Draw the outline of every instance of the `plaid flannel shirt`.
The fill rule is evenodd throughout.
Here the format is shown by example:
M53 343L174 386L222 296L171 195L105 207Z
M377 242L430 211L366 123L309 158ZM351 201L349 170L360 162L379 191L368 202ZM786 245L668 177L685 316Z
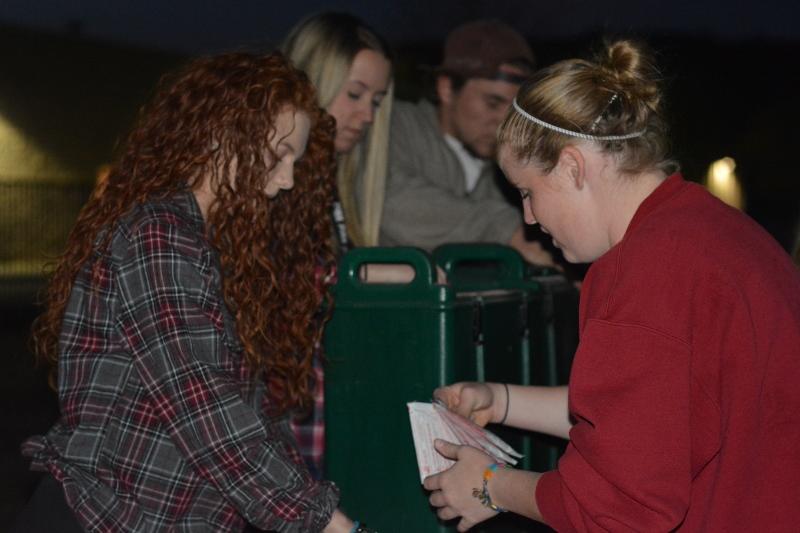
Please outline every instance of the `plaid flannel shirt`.
M319 531L326 526L338 502L338 492L332 483L312 480L297 451L287 417L269 417L264 381L252 379L247 371L234 322L221 297L221 277L217 255L204 236L204 221L192 193L186 192L139 207L119 222L96 281L92 282L90 261L78 274L64 316L59 349L59 397L62 416L47 435L31 438L23 446L23 453L33 458L32 468L49 470L63 485L67 501L88 531L233 531L243 529L247 521L260 529L283 531Z
M321 479L324 472L325 431L324 410L324 373L321 359L318 354L314 359L314 371L316 379L316 387L314 393L314 402L309 414L300 420L293 420L291 426L296 439L299 451L311 474L316 479Z
M320 480L324 473L325 435L324 404L324 369L321 353L322 346L318 346L316 355L314 359L314 370L317 384L314 394L314 402L310 413L302 419L292 421L292 429L295 435L300 452L313 477ZM338 190L334 189L334 198L330 212L334 230L333 238L339 258L353 248L349 239L343 210L339 197ZM332 272L318 272L318 279L319 283L336 284L337 271Z

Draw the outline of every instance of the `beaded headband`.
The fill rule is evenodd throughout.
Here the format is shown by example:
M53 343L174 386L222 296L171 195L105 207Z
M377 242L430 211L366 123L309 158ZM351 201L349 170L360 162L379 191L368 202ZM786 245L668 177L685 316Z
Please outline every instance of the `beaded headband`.
M589 140L600 141L618 141L630 139L642 136L645 132L645 130L622 135L617 135L597 136L573 131L553 125L535 117L524 110L517 102L515 97L512 103L516 111L525 118L541 126L546 128L568 136Z

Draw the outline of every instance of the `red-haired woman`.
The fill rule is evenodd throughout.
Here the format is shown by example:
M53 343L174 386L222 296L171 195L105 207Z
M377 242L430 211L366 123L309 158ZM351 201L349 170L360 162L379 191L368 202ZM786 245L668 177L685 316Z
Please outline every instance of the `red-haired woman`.
M48 288L46 309L34 328L37 358L54 366L62 417L47 435L30 439L23 447L36 469L48 472L28 509L46 502L47 486L54 487L82 528L93 531L235 531L247 526L280 531L351 531L359 528L337 509L338 493L330 482L312 480L299 457L288 424L289 413L311 402L313 348L320 338L322 321L318 311L327 294L319 275L333 268L328 211L334 178L333 120L318 107L312 85L280 55L231 54L197 60L165 81L128 139L102 193L92 198L81 214Z

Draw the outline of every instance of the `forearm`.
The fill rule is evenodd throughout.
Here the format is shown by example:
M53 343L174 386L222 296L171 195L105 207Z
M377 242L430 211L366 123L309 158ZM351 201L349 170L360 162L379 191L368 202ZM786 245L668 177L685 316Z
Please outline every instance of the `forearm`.
M542 516L536 500L536 492L541 473L512 469L501 469L500 473L491 480L488 487L493 503L507 511L527 517L534 520L542 521Z
M521 224L521 216L513 207L500 200L475 201L429 183L421 178L400 177L399 172L393 179L399 182L387 190L381 229L387 243L394 245L412 245L430 249L446 242L459 242L482 241L506 244L517 226Z
M494 398L493 405L492 422L555 436L568 439L572 425L569 418L568 405L568 386L552 387L507 385L508 395L504 384L492 383L491 386Z
M525 236L525 231L524 226L520 225L514 232L509 240L508 245L517 250L527 262L540 266L548 266L552 267L556 265L551 254L546 250L542 246L538 241L528 241Z
M364 282L373 283L409 283L415 278L415 270L411 265L405 264L396 264L372 263L362 265L359 272L360 279Z

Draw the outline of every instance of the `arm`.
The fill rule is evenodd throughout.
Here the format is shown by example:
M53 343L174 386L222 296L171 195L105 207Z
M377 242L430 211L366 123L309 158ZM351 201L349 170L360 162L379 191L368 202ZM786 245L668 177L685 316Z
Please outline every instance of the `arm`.
M436 389L433 396L442 401L452 410L482 425L489 423L498 423L568 439L571 426L568 410L568 390L567 386L557 387L507 385L496 383L477 383L463 382Z
M335 510L329 523L322 532L324 533L350 533L354 525L353 521L338 509Z
M136 371L159 423L152 431L164 431L191 469L224 496L247 521L261 528L288 531L322 530L329 523L338 499L335 488L329 483L312 481L305 468L290 458L290 443L279 431L269 432L258 412L242 398L242 380L230 344L226 339L224 311L213 280L210 255L197 243L197 236L168 221L157 220L147 224L134 234L127 254L120 266L118 280L121 297L119 326L130 346Z
M361 266L359 272L359 276L362 282L380 284L384 283L401 284L410 283L415 277L415 272L412 266L408 264L378 263L369 263ZM442 284L446 284L448 279L443 269L437 265L436 272L437 283Z
M390 145L390 161L381 231L387 243L394 245L412 245L430 249L442 243L478 241L508 243L514 230L521 224L521 217L517 210L500 198L475 199L465 195L462 171L456 158L452 155L437 131L431 131L432 125L427 125L412 113L394 112Z
M571 440L555 471L544 473L538 484L536 498L542 514L549 525L558 530L572 530L578 525L595 530L673 531L685 517L692 488L692 437L690 431L690 348L681 341L647 327L590 320L586 325L570 380L570 407L575 423L570 433ZM608 363L613 354L613 364Z
M549 387L509 385L508 412L505 422L506 425L547 434L569 440L569 433L572 426L569 418L568 405L568 386Z
M527 262L535 265L549 267L556 267L556 264L551 253L544 249L539 241L526 239L525 222L519 217L518 223L509 240L506 244L511 247L517 250ZM491 176L485 176L483 179L484 183L479 183L479 188L475 192L477 195L480 190L480 195L486 200L507 202L505 198L498 187L495 185L494 180L490 180ZM505 179L498 167L494 167L500 175L496 176Z
M483 504L473 493L473 488L482 487L485 470L493 461L489 456L478 450L469 446L460 446L437 439L435 447L444 456L456 461L450 469L424 479L424 487L431 492L429 503L438 509L436 514L443 520L450 520L459 517L458 531L464 531L498 514ZM535 496L541 473L502 468L498 468L487 481L487 487L492 503L500 508L541 522L542 518Z
M525 236L524 226L520 225L513 234L508 244L519 252L526 261L532 264L545 267L555 267L556 264L551 254L543 248L540 242L536 241L527 240Z

